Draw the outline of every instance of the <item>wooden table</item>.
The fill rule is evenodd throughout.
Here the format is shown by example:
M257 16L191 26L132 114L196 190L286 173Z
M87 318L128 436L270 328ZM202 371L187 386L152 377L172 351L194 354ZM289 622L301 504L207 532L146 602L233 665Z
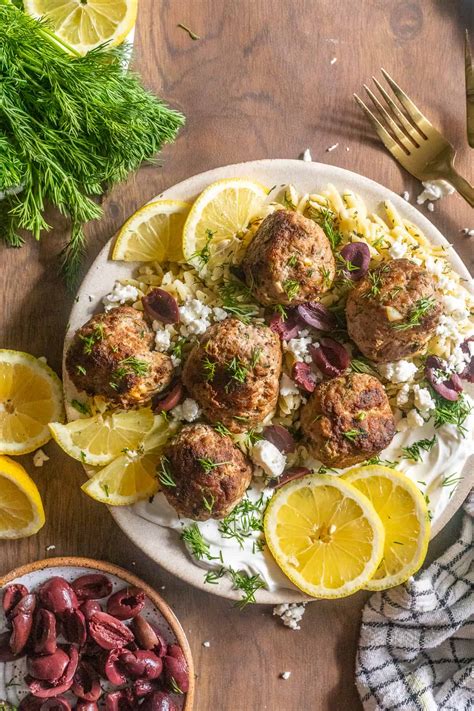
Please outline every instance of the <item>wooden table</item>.
M421 189L381 148L351 97L383 65L460 149L459 170L472 180L472 162L465 136L462 34L473 21L471 1L371 0L356 4L349 0L160 0L140 0L135 62L146 84L188 115L187 124L176 143L163 151L163 168L147 167L105 199L105 219L90 226L89 264L109 237L138 206L175 182L212 167L250 159L273 157L296 158L309 146L314 159L350 169L377 180L398 193L409 191L412 202ZM354 660L363 594L335 602L317 602L308 607L300 632L285 629L266 606L239 612L227 601L199 592L162 571L137 550L117 528L107 510L80 493L83 471L51 442L45 449L51 460L41 469L34 469L31 456L24 458L24 464L37 481L46 505L47 525L34 539L0 544L0 574L20 564L47 556L73 554L105 559L128 568L164 592L182 622L193 648L198 676L197 711L302 711L353 711L361 709L353 679ZM17 251L3 249L0 256L2 309L0 345L46 356L50 365L60 372L62 342L72 300L55 273L55 254L64 236L64 223L55 218L56 232ZM459 233L462 227L474 228L472 211L456 194L436 204L430 217L471 267L473 243ZM177 24L184 23L201 37L195 42ZM457 519L444 534L445 541L456 534ZM292 671L289 680L278 679L280 672ZM443 539L433 545L442 548Z

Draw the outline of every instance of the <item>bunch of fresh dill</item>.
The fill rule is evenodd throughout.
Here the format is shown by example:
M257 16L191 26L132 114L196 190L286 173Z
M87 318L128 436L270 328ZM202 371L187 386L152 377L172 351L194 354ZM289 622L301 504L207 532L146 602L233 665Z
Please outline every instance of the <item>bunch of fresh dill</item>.
M184 120L181 114L168 108L162 101L144 89L136 75L124 70L124 48L110 50L103 46L82 57L56 37L46 24L26 15L7 0L0 0L0 235L8 245L18 247L24 242L19 230L28 230L38 241L42 231L50 229L44 217L44 209L50 203L71 220L71 233L69 241L62 251L62 271L69 284L74 284L84 251L83 223L102 216L101 207L91 198L103 193L105 189L124 179L144 161L152 159L164 143L172 141Z

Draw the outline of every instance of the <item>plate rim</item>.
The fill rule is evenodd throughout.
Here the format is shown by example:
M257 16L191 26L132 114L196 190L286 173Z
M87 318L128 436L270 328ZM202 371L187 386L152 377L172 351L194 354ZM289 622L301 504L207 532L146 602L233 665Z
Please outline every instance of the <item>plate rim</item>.
M393 202L396 208L405 218L414 222L426 234L429 241L446 247L446 257L456 272L468 282L468 290L474 291L469 270L447 239L431 221L413 205L396 193L374 180L353 171L326 163L303 161L299 159L272 158L249 161L220 166L195 174L165 189L146 203L161 199L179 199L192 200L203 188L196 189L195 183L210 183L223 178L245 176L245 171L255 172L275 169L308 171L308 179L312 172L315 182L349 181L358 183L354 192L360 193L365 201L364 192L384 193L378 200L379 204L387 199ZM224 577L215 585L206 585L203 580L203 568L191 561L185 552L181 551L182 566L176 567L176 552L171 556L156 556L150 546L142 544L146 537L145 530L157 525L136 515L127 507L108 507L115 522L133 543L157 564L183 581L203 591L235 601L239 601L239 594ZM84 322L84 309L79 296L87 293L89 284L97 275L104 261L109 261L115 233L104 245L91 265L80 286L70 314L69 323L65 339L63 357L63 385L67 412L68 408L66 395L68 378L64 363L68 343L77 326L75 322ZM469 477L464 477L445 509L433 527L430 542L437 536L462 505L470 490ZM315 601L296 589L290 587L275 591L257 590L256 599L257 604L274 604ZM117 270L123 269L125 275L124 264L128 273L135 263L124 263L116 262ZM163 529L167 544L171 537L178 535L175 530ZM466 462L463 471L470 470L474 454ZM331 172L331 177L318 177L318 173L323 173ZM140 530L129 530L133 525ZM79 311L82 315L81 319L77 318Z

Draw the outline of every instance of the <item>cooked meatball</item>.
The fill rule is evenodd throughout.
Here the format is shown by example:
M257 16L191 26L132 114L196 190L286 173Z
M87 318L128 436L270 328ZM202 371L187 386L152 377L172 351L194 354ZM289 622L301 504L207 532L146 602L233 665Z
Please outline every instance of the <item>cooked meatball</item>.
M407 259L397 259L383 265L362 279L349 295L346 307L347 324L349 335L364 355L375 362L390 362L413 356L423 351L435 331L442 309L436 294L432 279L428 272Z
M281 371L282 355L279 337L265 324L256 323L246 324L236 318L229 318L208 328L190 354L185 364L182 376L183 382L191 395L201 407L206 418L212 423L221 422L234 432L247 430L259 423L276 408L279 391L279 379Z
M318 386L301 410L301 428L309 449L313 455L327 466L341 468L356 464L378 453L388 446L396 431L395 421L383 386L374 376L352 373L323 382Z
M261 224L247 250L242 263L247 283L257 301L264 305L278 304L293 305L315 300L331 287L335 274L335 261L329 241L321 228L311 220L297 213L283 209L270 214Z
M197 520L220 519L225 517L241 500L252 479L252 466L247 458L228 436L219 434L210 425L202 424L185 425L181 430L167 445L163 453L160 478L163 491L169 502L179 514Z
M171 359L165 354L151 350L154 340L154 333L145 320L142 313L129 306L120 306L107 312L96 315L77 331L66 356L66 368L71 379L78 389L86 391L90 395L99 395L124 408L132 408L143 404L150 400L152 396L166 388L170 383L173 371Z

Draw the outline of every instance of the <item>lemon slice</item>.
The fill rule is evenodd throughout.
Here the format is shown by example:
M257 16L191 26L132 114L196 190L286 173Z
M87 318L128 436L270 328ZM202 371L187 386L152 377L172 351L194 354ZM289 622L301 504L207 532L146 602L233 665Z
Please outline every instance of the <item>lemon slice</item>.
M47 424L52 420L64 420L62 397L61 382L54 372L42 361L26 353L10 350L0 350L0 454L20 455L33 451L47 442L51 437Z
M22 466L8 457L0 456L0 538L11 539L26 537L36 534L44 524L45 518L41 497L35 484Z
M186 202L174 200L158 200L144 206L133 215L122 227L117 237L112 256L112 260L133 261L179 261L183 259L182 243L183 227L191 206Z
M129 34L135 25L137 14L138 0L24 0L23 4L26 12L35 17L39 18L43 17L48 20L57 36L69 44L80 53L84 54L103 43L107 42L112 46L121 44Z
M220 180L212 184L202 192L193 205L184 226L183 241L183 251L186 259L198 268L202 266L203 260L197 255L204 255L203 249L210 252L215 250L219 242L241 236L246 232L252 220L258 215L262 208L268 191L264 186L252 180L243 178L233 178Z
M384 546L384 531L382 523L370 501L354 487L338 477L311 475L288 483L275 493L267 508L264 521L265 537L270 550L281 569L296 586L309 595L318 598L335 598L347 596L366 586L380 564Z
M344 479L356 488L370 500L381 519L385 529L385 547L382 561L374 576L365 587L371 590L380 590L392 587L403 583L420 568L425 558L430 536L430 527L428 511L424 497L413 482L401 472L382 466L375 465L355 468L345 474Z
M120 455L124 449L135 450L142 441L153 425L154 417L150 408L123 412L121 411L106 415L101 414L88 418L82 418L66 424L56 422L49 425L52 435L61 448L71 457L83 463L93 466L104 466Z
M153 428L136 450L128 450L94 475L81 487L84 492L97 501L113 506L126 506L147 498L156 493L159 487L156 471L163 447L176 428L171 425L161 416L156 416Z

